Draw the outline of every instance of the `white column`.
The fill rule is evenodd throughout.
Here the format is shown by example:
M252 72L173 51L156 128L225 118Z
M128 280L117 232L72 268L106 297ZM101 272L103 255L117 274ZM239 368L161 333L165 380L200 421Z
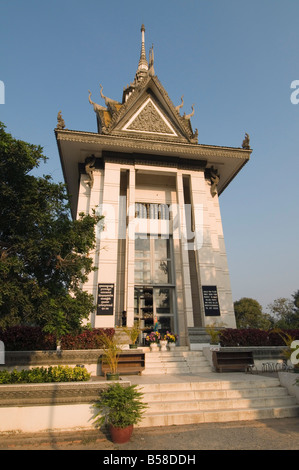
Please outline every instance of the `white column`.
M94 209L102 203L103 189L103 169L98 169L94 171L94 183L91 189L89 185L89 177L85 174L81 174L80 180L76 218L78 219L80 213L91 214L93 209ZM83 289L94 296L94 300L96 304L97 296L98 270L90 272L87 280L84 284ZM93 260L93 265L98 268L100 242L98 238L98 230L96 227L96 246L94 250L90 251L89 255ZM89 320L93 327L95 324L95 313L93 312ZM85 324L88 321L84 321Z
M187 324L186 327L193 327L194 325L192 298L190 275L189 263L188 250L188 245L186 237L186 224L185 209L183 187L183 181L182 172L178 170L177 175L177 199L180 210L180 230L179 234L180 240L181 262L182 279L184 298L184 304L185 316Z
M128 225L126 245L127 262L126 263L126 296L125 301L127 316L127 326L134 326L134 296L135 274L135 168L131 167L129 170L129 185L127 194L128 200Z
M100 240L99 262L98 271L98 283L114 284L114 296L116 292L118 241L118 223L119 205L120 183L120 169L118 164L107 162L105 164L103 195L102 206L100 211L104 217L104 230L99 234ZM115 327L115 297L114 299L114 311L113 315L100 315L95 317L95 327Z

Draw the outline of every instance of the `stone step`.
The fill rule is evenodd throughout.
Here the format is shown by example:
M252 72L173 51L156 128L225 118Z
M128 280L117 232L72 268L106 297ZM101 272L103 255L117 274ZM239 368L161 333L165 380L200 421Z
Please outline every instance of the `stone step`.
M184 362L187 360L182 356L164 356L164 357L161 355L150 355L150 357L149 358L147 354L146 356L146 363L151 363L168 362Z
M188 330L189 339L190 343L209 343L210 341L210 335L207 333L205 328L195 327L189 327Z
M211 369L209 365L204 365L200 366L189 366L190 373L193 375L199 375L205 373L210 373L211 371Z
M150 413L157 412L167 412L194 411L198 410L200 411L204 410L206 411L222 409L235 409L258 408L266 407L287 406L296 405L296 401L295 397L288 396L280 397L264 397L237 399L220 399L215 400L211 399L201 400L188 400L174 401L152 402L148 403L149 407L148 410Z
M282 387L273 387L271 388L265 388L230 390L231 389L223 390L196 390L191 391L185 390L182 392L175 391L155 392L150 392L146 393L146 398L147 402L165 401L169 402L181 400L182 394L185 401L212 399L210 400L233 399L253 398L260 397L282 397L289 396L287 390Z
M145 354L145 368L141 375L174 374L184 375L189 374L198 374L207 372L211 372L211 367L201 351L189 351L176 350L172 352L151 352Z
M168 364L175 363L187 363L195 365L198 364L203 363L201 364L207 363L207 362L206 358L202 357L186 357L188 358L182 357L164 357L166 358L160 357L152 357L148 358L147 355L145 359L146 364L153 365L160 363Z
M175 375L179 374L180 370L182 372L187 372L191 373L189 368L186 364L180 365L179 365L175 363L171 367L169 366L166 367L159 364L159 368L158 370L156 366L148 367L147 367L143 370L142 375L150 374L155 375L157 375L163 373L167 373L171 375L175 374Z
M140 386L144 393L153 392L180 391L189 391L206 390L210 391L219 390L238 390L254 388L255 389L273 387L280 387L280 381L276 378L260 378L259 380L251 379L249 375L245 380L238 380L237 378L233 380L213 380L213 374L211 374L211 380L179 382L155 383L145 383Z
M202 351L179 351L171 352L169 351L163 352L157 351L159 352L150 352L146 353L146 357L151 358L163 358L167 359L168 358L178 358L199 357L204 357Z
M173 351L174 352L178 353L183 352L190 352L190 348L187 346L176 346ZM149 346L145 346L143 347L142 348L143 352L148 353L154 354L161 353L160 345L157 351L151 351ZM167 347L167 351L165 352L169 352L172 353L172 351L170 351L168 345ZM165 353L164 351L163 353Z
M275 418L298 417L299 415L299 409L298 405L293 405L289 406L266 407L247 409L233 409L235 410L220 409L213 411L198 411L163 413L158 413L146 414L141 422L136 426L138 427L167 426L193 424L199 423L241 421L271 419Z
M199 366L190 367L187 363L173 363L161 364L157 365L146 366L144 370L142 371L142 375L159 375L163 374L174 375L187 375L185 374L192 375L197 375L201 373L208 373L211 371L210 367L205 365Z
M213 381L213 380L190 382L143 384L140 388L144 395L144 402L148 404L148 408L139 427L177 425L207 422L218 422L299 416L299 408L295 398L289 395L286 388L280 386L280 381L275 378L251 378L247 376L246 380L225 380Z

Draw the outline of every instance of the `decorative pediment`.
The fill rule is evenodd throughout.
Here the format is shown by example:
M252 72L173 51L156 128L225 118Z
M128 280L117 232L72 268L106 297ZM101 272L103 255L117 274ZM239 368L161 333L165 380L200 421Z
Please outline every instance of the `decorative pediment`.
M193 132L190 120L194 113L194 106L191 114L181 116L179 109L182 106L175 107L169 98L168 95L156 76L152 77L149 76L144 78L139 84L133 87L122 104L118 103L108 103L107 108L97 110L99 129L99 133L109 135L121 135L129 134L134 135L139 138L146 138L153 139L156 135L159 139L172 141L175 140L190 143L198 143L198 131Z
M138 138L147 138L152 139L156 137L163 140L177 141L189 143L197 143L197 129L194 134L191 126L190 119L193 114L181 116L179 110L174 106L163 87L156 76L151 77L147 76L136 87L132 86L129 94L125 94L125 99L120 107L113 114L108 106L111 117L109 123L102 118L102 133L113 135L134 135Z
M138 110L133 115L126 124L122 128L123 131L143 133L158 134L168 136L172 136L174 137L178 135L169 121L159 108L153 101L150 96Z

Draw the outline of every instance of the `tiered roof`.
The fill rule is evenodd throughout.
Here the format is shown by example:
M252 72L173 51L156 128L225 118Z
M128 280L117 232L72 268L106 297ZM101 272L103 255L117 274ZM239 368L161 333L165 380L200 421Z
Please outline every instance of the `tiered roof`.
M98 133L108 135L126 136L133 133L140 138L151 138L181 142L197 143L197 130L193 132L190 119L194 113L194 106L192 113L181 115L180 112L182 105L175 107L169 97L166 91L155 74L154 69L154 55L153 48L151 46L148 63L145 50L145 28L143 24L141 27L141 48L140 57L137 70L133 82L124 89L122 103L106 97L103 93L103 88L100 84L101 89L100 92L106 106L104 107L91 102L97 115L98 127Z

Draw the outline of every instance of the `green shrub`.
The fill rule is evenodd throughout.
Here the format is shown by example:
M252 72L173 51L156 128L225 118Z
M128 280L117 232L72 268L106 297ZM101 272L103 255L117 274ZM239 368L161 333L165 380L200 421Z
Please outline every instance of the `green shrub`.
M6 370L2 370L4 371L0 371L0 384L7 384L11 383L11 374Z
M85 381L89 380L91 374L87 372L86 368L79 367L59 366L50 366L49 368L39 367L33 368L29 370L14 370L10 372L6 370L0 371L0 384L36 383L64 382Z

